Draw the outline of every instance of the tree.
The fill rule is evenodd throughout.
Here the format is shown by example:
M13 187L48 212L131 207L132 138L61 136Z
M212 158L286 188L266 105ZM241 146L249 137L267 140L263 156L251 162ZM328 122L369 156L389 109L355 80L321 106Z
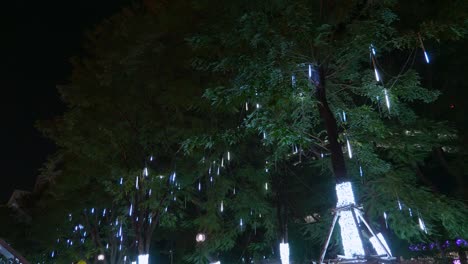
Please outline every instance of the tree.
M330 158L332 172L338 183L363 180L364 184L357 187L368 215L374 218L385 214L390 226L402 239L422 239L430 229L431 235L438 235L436 226L441 225L451 237L465 235L467 226L462 220L467 214L466 207L460 202L435 194L418 182L418 164L423 163L433 147L442 146L446 138L454 134L442 124L420 118L410 107L415 100L430 104L437 98L438 92L421 87L419 75L401 59L407 51L421 47L421 42L434 37L447 37L456 39L464 36L463 20L456 16L447 24L419 22L409 27L398 23L398 6L396 1L355 1L339 4L333 1L296 1L292 3L277 1L266 4L252 1L245 3L231 3L219 8L232 16L208 28L197 37L192 38L192 43L200 56L194 61L199 70L206 70L226 77L218 86L205 92L213 104L239 108L245 104L257 106L255 110L245 116L242 127L255 133L268 135L263 141L273 152L267 159L275 163L291 160L290 150L298 148L301 157L319 160L323 154ZM414 218L402 212L403 208L414 211ZM343 145L350 159L345 161L342 151ZM421 59L425 50L417 49ZM432 212L443 212L443 217ZM379 63L385 58L387 65ZM418 220L422 230L418 232ZM388 56L395 56L387 61Z

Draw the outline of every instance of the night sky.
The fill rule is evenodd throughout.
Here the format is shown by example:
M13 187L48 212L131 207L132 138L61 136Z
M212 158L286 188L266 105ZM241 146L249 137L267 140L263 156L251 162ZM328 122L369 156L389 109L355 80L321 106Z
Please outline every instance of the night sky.
M48 156L54 152L54 145L37 131L34 126L36 120L43 119L49 119L63 112L65 107L61 102L56 90L56 85L66 83L71 71L69 61L71 57L81 55L85 32L107 17L121 9L130 0L66 0L39 1L31 0L2 1L1 14L1 67L1 102L0 107L1 133L1 153L0 162L2 169L0 187L0 203L5 203L14 189L32 190L39 169Z

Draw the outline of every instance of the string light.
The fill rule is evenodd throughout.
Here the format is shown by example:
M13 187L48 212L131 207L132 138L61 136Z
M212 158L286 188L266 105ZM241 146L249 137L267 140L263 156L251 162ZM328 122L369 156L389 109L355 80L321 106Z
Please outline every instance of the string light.
M361 177L363 177L363 171L361 166L359 166L359 172Z
M220 211L221 213L224 212L224 203L225 202L221 201L220 206Z
M230 161L231 157L230 158L230 153L228 150L227 155L227 160Z

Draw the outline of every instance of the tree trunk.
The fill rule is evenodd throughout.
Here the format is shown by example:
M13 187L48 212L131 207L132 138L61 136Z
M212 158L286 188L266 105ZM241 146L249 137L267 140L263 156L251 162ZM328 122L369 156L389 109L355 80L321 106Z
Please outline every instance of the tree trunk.
M349 180L347 174L344 157L341 145L338 141L338 136L339 138L337 123L335 117L330 108L326 97L325 74L323 68L319 66L318 71L319 78L314 82L316 87L316 97L318 101L318 107L320 116L324 123L327 133L329 144L329 148L331 155L331 159L333 172L337 183L345 182L345 181Z

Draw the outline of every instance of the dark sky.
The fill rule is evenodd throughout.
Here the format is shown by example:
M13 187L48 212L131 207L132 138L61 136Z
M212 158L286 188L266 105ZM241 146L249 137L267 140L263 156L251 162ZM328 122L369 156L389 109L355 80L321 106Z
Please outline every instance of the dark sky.
M69 62L70 57L82 54L82 48L84 40L84 32L91 29L100 21L116 12L131 0L50 0L46 1L28 0L3 1L0 9L1 25L1 39L0 44L1 60L0 67L1 93L0 114L1 126L0 135L1 141L0 162L1 166L0 187L0 203L6 202L14 189L20 189L31 190L39 169L47 156L53 153L54 147L52 143L44 138L34 127L35 120L51 118L61 113L64 109L55 88L57 84L66 83L71 70Z

